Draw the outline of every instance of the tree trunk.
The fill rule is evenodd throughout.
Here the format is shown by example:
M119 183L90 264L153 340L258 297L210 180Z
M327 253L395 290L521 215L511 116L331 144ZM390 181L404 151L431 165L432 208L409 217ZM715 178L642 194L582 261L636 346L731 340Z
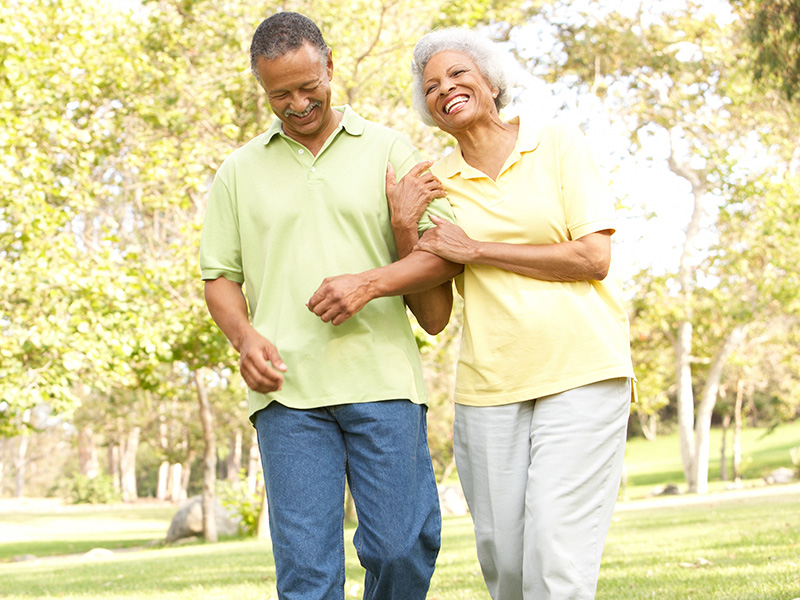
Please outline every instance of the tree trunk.
M725 414L722 423L721 441L720 464L720 478L723 482L728 481L727 456L727 436L731 421L731 414Z
M168 461L162 461L159 466L158 475L156 497L159 501L166 501L168 498L170 474L170 465Z
M179 463L170 464L169 473L169 477L167 497L170 501L179 503L187 499L187 492L186 488L183 484L183 466Z
M5 478L7 463L5 458L6 454L6 449L9 443L9 439L7 438L0 437L0 496L2 496L4 489L3 482Z
M670 140L670 155L668 161L670 170L687 181L691 185L693 200L693 211L686 230L686 235L678 269L679 307L682 313L679 317L675 347L676 351L677 406L679 435L684 473L689 491L697 488L696 459L696 449L694 445L694 400L691 363L692 359L693 331L692 319L693 315L693 276L698 237L702 229L702 222L705 212L703 202L706 185L704 175L688 164L678 162L673 151L673 144L682 137L679 128L669 130Z
M108 471L111 478L115 491L119 493L121 491L120 468L120 456L119 447L115 442L111 441L108 445Z
M26 432L16 437L17 441L13 456L13 462L15 470L15 485L14 498L24 498L24 490L28 460L28 450L30 442L30 435Z
M123 438L120 447L120 481L122 498L124 502L134 502L138 497L136 475L136 457L138 449L140 432L140 427L132 427Z
M202 426L204 442L204 454L203 489L202 498L204 539L208 542L216 542L218 538L214 516L214 491L216 480L216 444L213 426L213 416L206 388L202 380L201 374L198 369L194 374L194 379L198 396L200 421Z
M695 429L695 459L694 472L696 476L694 488L689 487L689 491L703 494L708 492L708 479L710 436L711 421L718 394L723 371L726 363L731 354L742 341L745 335L745 326L736 326L726 337L721 347L715 356L710 368L700 404L697 410Z
M742 413L744 390L744 381L740 379L737 384L737 389L734 410L733 450L733 481L738 484L741 480L741 463L742 459L741 452Z
M249 451L247 473L247 477L248 489L251 495L255 495L258 483L258 475L261 471L260 453L257 440L257 434L254 428L253 430Z
M193 463L196 457L196 451L190 450L185 461L182 466L180 474L180 491L181 501L188 498L188 489L191 476L192 468Z
M346 488L345 501L345 521L350 522L357 522L357 513L353 497L349 487L349 482Z
M81 473L93 480L99 473L99 462L96 442L92 425L88 424L82 427L78 436L78 449Z
M654 441L657 439L658 423L658 419L656 413L646 414L638 413L638 417L644 438L648 441Z
M692 325L690 321L684 321L678 324L678 334L676 342L677 385L677 407L679 439L685 479L689 490L696 489L697 476L695 471L694 422L694 400L692 384L691 359Z
M170 462L165 459L159 464L156 498L162 502L170 498ZM159 421L158 429L159 437L159 447L165 454L170 448L168 433L168 428L166 422L164 403L158 403Z
M238 486L240 475L242 468L242 455L243 435L241 430L237 428L231 440L231 446L230 451L226 460L227 480Z

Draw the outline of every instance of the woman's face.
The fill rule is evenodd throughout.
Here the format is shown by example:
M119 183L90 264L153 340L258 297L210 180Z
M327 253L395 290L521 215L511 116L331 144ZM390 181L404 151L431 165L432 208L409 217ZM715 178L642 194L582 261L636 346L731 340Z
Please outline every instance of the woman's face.
M492 88L469 54L459 51L448 50L435 53L428 62L423 71L422 82L427 107L436 125L444 131L451 133L466 130L485 119L496 120L498 116L494 100L497 90Z

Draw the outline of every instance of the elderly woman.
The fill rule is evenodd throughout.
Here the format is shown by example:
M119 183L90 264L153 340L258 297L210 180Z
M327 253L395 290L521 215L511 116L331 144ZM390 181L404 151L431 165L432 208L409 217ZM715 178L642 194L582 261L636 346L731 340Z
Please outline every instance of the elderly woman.
M526 115L504 122L497 113L510 99L506 57L495 44L468 30L452 29L432 32L421 39L414 50L414 102L424 121L452 135L458 143L454 151L435 163L431 170L443 183L456 218L456 225L440 219L420 238L416 247L465 266L455 283L464 301L464 321L455 392L454 448L458 471L474 523L478 555L487 587L494 600L591 599L595 594L601 557L620 483L633 376L630 354L628 318L619 286L610 276L610 237L614 231L614 207L579 128L555 123L540 124ZM416 223L426 205L423 201L404 203L389 194L396 238L416 235Z

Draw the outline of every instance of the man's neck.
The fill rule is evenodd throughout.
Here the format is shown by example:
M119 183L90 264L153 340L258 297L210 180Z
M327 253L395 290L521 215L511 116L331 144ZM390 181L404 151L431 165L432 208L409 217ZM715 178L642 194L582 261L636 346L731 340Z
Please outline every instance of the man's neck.
M295 137L287 134L290 138L304 146L315 158L322 149L329 138L337 129L343 117L343 113L338 110L331 109L329 122L325 128L312 137Z

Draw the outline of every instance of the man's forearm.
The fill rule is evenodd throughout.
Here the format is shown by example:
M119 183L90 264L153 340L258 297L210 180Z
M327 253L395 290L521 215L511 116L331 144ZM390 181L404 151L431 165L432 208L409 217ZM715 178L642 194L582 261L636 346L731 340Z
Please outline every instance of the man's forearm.
M452 263L427 252L421 251L413 251L405 257L393 263L363 273L369 280L373 298L401 295L419 294L446 282L462 271L463 265Z
M347 274L326 278L307 303L308 308L324 321L339 325L359 311L371 300L383 297L414 294L419 294L446 282L462 269L462 265L450 263L430 253L415 251L406 257L388 265L356 274ZM444 312L438 302L430 308L438 315ZM448 305L445 317L437 317L437 321L449 318L450 307ZM438 329L444 328L442 323Z
M239 284L221 277L215 280L206 280L204 293L206 302L210 314L217 325L238 352L241 352L242 341L247 330L251 326L249 322L247 304Z

